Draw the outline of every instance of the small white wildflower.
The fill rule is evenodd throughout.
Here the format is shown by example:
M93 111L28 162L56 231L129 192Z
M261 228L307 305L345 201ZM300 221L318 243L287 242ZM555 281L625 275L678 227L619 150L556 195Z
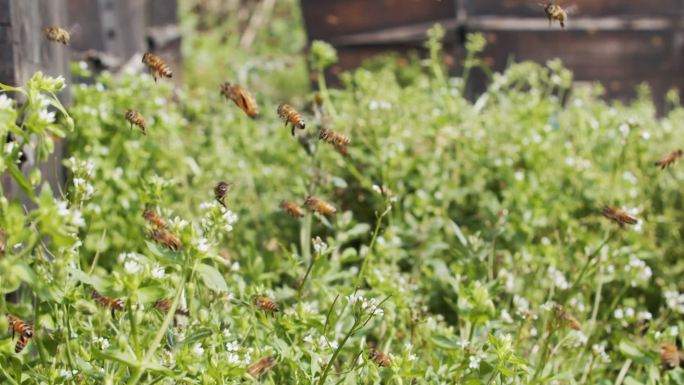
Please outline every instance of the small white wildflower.
M614 312L614 318L617 319L623 319L624 317L624 312L622 308L616 308Z
M373 183L372 188L376 193L381 194L382 194L382 190L379 185L375 184L374 185Z
M62 369L60 372L60 377L65 377L63 378L69 379L73 378L73 376L72 372L65 369Z
M157 265L152 269L151 273L152 277L156 279L161 279L165 277L165 271L163 267L159 265Z
M562 290L567 290L570 286L570 284L563 273L552 266L550 266L547 272L556 287Z
M523 181L525 176L524 172L520 171L516 171L514 174L514 178L518 181Z
M226 350L230 352L235 352L239 350L239 346L236 340L232 342L230 342L226 343Z
M618 129L622 135L626 137L627 136L629 135L630 129L629 125L625 123L622 123L618 128Z
M540 308L544 311L551 311L554 305L554 302L552 301L548 301L541 305L540 304Z
M314 249L317 254L322 254L328 247L328 245L318 236L312 240L313 246Z
M230 270L234 272L235 272L239 271L240 267L240 266L239 262L235 261L235 262L231 264Z
M129 274L135 274L139 272L143 269L143 266L138 263L137 261L129 259L125 262L124 266L124 270Z
M679 330L677 326L674 326L670 328L670 335L673 337L675 337L679 335Z
M629 307L625 309L625 317L628 318L633 318L635 315L635 310L633 308Z
M198 251L205 253L209 251L209 244L207 239L203 237L201 237L195 241L195 247L196 247Z
M643 131L641 134L641 138L644 140L648 140L652 137L651 136L650 132L646 131Z
M203 356L204 352L204 348L202 347L201 343L197 343L193 348L193 353L199 357Z
M586 344L588 340L588 338L583 332L579 331L573 331L575 334L576 341L575 339L574 347L578 347L582 346Z
M535 337L538 335L538 332L537 328L534 327L530 329L530 336Z
M227 360L229 364L236 365L240 363L240 358L238 354L234 353L230 353Z
M651 320L652 318L652 314L648 311L641 311L637 313L637 318L641 320Z
M225 338L230 338L232 335L229 329L227 328L226 328L222 330L222 334L223 334Z
M54 122L55 120L56 115L54 111L49 111L45 109L41 109L38 114L38 118L40 122L49 124Z
M476 356L477 355L473 355L469 357L469 361L468 368L474 370L475 370L479 369L481 360L480 357Z
M4 94L0 94L0 110L11 109L13 104L12 100L3 93Z
M512 323L513 321L513 320L509 313L506 309L503 309L501 312L501 318L504 322L508 323Z

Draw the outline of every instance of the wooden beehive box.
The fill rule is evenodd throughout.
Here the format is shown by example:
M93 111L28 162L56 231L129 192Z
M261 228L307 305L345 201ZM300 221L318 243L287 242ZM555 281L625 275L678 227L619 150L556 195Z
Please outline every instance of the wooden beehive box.
M538 0L462 0L450 1L428 0L325 0L302 0L302 6L309 40L320 39L327 40L338 48L340 59L338 71L356 66L366 57L391 50L403 52L421 47L427 29L437 22L444 25L449 36L445 49L452 54L453 72L458 73L464 50L465 35L474 32L483 32L489 44L483 56L494 70L501 71L511 61L531 60L542 63L558 57L574 72L577 81L601 81L612 98L628 99L634 95L636 85L645 81L652 87L657 102L669 88L684 86L684 4L679 0L660 0L655 2L643 0L581 0L565 1L571 11L570 18L564 31L557 24L550 28ZM473 82L482 83L476 76Z

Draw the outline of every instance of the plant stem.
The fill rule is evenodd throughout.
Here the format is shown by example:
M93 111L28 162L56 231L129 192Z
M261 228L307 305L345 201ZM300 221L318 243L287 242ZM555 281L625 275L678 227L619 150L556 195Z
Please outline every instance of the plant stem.
M175 312L179 304L184 287L194 273L196 265L194 265L191 273L185 272L183 280L179 284L176 290L172 304L164 319L164 320L151 345L139 366L134 368L130 380L128 381L128 385L134 385L138 383L144 372L147 364L154 354L159 346L171 323L175 316Z
M140 346L135 319L135 315L130 301L129 299L126 303L129 321L130 323L134 351L135 355L138 360L140 359Z
M300 243L302 258L305 260L311 260L311 239L312 227L313 215L309 210L305 215L303 223L300 229Z
M333 118L336 120L338 119L338 115L331 101L325 78L325 73L323 67L317 65L317 70L318 74L317 79L317 84L325 104Z
M578 287L582 279L588 270L591 263L596 256L600 251L612 238L616 233L616 231L611 231L609 234L595 250L587 256L586 261L577 277L570 288L566 292L563 299L562 304L565 304L566 300L571 296Z
M353 325L349 331L345 336L339 345L326 365L323 373L318 381L318 385L322 385L324 384L332 365L349 338L354 334L359 323L359 319L355 319L355 321Z
M621 385L632 363L632 359L627 359L629 360L626 360L619 373L617 379L616 377L615 385Z
M309 276L315 263L319 256L319 254L315 253L311 258L310 262L304 277L302 279L299 286L298 291L298 297L301 298L302 291L307 279Z
M544 342L542 346L542 350L540 351L540 355L534 375L530 383L535 384L538 377L541 373L546 364L547 356L547 352L553 335L556 327L553 327L553 318L550 318L547 322L548 335L546 337Z
M355 290L359 288L362 282L369 260L379 233L382 223L383 219L391 209L391 206L388 206L386 210L382 214L377 217L376 225L374 231L371 241L369 245L367 253L364 257L360 271L355 284Z
M486 385L490 385L497 375L498 375L499 371L497 368L496 370L494 370Z

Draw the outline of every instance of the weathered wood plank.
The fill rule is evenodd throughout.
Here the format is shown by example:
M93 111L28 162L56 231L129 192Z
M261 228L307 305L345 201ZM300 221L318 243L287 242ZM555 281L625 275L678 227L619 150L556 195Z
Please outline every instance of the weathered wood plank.
M682 5L680 0L660 0L656 1L644 0L600 0L569 0L559 2L578 16L604 16L611 15L615 16L634 15L643 17L650 16L671 16L681 11ZM483 15L534 16L539 15L543 16L543 12L538 3L546 3L546 0L531 1L527 0L465 0L465 5L469 15Z

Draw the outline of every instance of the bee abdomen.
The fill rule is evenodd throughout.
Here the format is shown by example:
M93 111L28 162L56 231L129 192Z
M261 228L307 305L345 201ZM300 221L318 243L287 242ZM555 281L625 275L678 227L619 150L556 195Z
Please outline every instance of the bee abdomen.
M336 211L335 207L328 203L318 198L312 196L308 196L305 201L305 205L311 210L318 212L318 213L330 216L335 215Z

